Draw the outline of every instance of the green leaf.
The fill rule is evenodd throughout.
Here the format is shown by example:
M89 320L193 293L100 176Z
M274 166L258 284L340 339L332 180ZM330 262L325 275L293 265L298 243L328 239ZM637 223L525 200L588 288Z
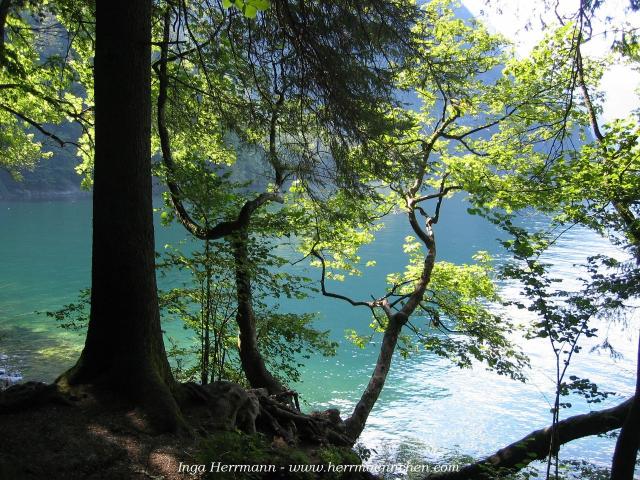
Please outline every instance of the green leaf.
M264 11L268 9L269 8L271 4L269 0L249 0L246 4L251 5L260 11Z
M256 16L258 11L257 8L252 5L246 3L243 9L243 13L247 18L254 19Z

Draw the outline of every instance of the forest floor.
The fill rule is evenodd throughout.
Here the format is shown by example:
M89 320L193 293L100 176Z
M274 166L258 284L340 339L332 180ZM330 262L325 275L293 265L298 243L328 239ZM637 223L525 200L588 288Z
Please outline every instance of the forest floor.
M137 428L139 420L133 412L106 411L97 405L86 401L83 405L75 406L48 404L0 416L0 480L31 480L50 479L59 480L91 479L176 480L201 478L200 476L179 472L180 463L193 464L198 442L193 438L183 438L170 435L150 435Z
M250 435L235 431L204 432L201 418L195 411L183 413L187 422L195 433L179 435L147 433L143 419L134 411L106 407L90 395L84 395L67 404L56 397L42 397L34 403L24 402L24 407L0 413L0 480L129 480L244 479L314 479L318 478L355 479L374 479L373 475L363 473L342 475L312 474L290 474L288 465L349 464L360 464L360 460L350 448L321 445L304 445L290 446L281 438L258 433ZM219 462L225 465L241 464L258 465L271 464L277 466L277 472L264 474L242 473L210 473L211 464Z

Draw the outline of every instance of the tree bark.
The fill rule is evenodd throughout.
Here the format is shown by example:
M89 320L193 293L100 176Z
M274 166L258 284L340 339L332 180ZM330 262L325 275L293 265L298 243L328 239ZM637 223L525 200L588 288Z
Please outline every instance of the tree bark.
M248 381L252 388L266 388L270 394L283 393L286 389L268 370L258 347L255 315L252 304L252 296L250 262L248 252L249 235L245 227L232 238L235 269L237 300L238 307L236 317L236 321L240 331L238 344L241 363Z
M345 422L347 435L355 442L364 429L367 420L384 386L390 367L400 332L418 306L431 279L431 275L435 264L436 252L436 243L430 220L426 231L419 226L412 208L409 213L409 220L413 230L423 242L428 250L420 277L406 302L400 310L394 313L389 306L385 299L375 303L384 310L388 321L384 333L380 351L373 373L365 390L351 415ZM323 271L323 293L325 293Z
M96 2L96 47L94 65L95 95L95 145L91 311L85 346L77 364L57 380L61 384L91 384L142 410L153 430L174 431L184 424L172 391L176 389L165 351L160 324L155 271L155 251L152 209L151 170L151 97L150 80L151 58L151 0L114 0L110 2Z
M617 441L612 461L611 480L633 480L637 455L640 445L640 342L637 350L638 360L636 378L636 388L633 405L629 412L629 416L624 423ZM624 225L623 231L627 236L637 263L640 264L640 223L627 204L614 198L612 204ZM598 125L597 116L585 80L580 44L581 38L579 36L576 48L576 66L579 85L582 91L593 132L597 142L602 143L605 139Z
M633 480L635 470L638 451L640 444L640 343L638 349L638 360L636 378L636 390L633 402L620 432L616 445L612 462L611 476L611 480Z
M384 386L391 364L393 355L403 324L394 317L389 320L384 333L379 355L372 375L367 386L350 417L345 420L346 433L354 442L360 435L364 429L367 419L375 404Z
M493 480L520 470L535 460L542 460L548 456L552 437L552 426L535 431L481 461L466 466L455 472L450 472L432 475L425 477L430 480ZM621 427L630 411L635 398L631 398L617 406L604 410L573 416L561 421L557 424L558 446L580 438L604 433Z

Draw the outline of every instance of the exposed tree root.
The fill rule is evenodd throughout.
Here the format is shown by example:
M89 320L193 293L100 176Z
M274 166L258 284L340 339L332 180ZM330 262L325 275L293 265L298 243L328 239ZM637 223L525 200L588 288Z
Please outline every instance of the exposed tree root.
M283 403L267 395L265 391L254 390L260 404L260 415L257 420L264 422L262 426L272 430L274 434L280 436L288 443L295 443L296 440L303 443L328 444L342 446L352 446L354 442L346 433L345 427L336 410L329 410L324 412L307 415L293 408L289 404Z
M549 453L552 431L551 426L535 431L481 461L468 465L455 472L440 473L427 476L428 480L494 480L506 475L520 470L533 461L545 459ZM581 438L604 433L616 429L621 428L627 416L633 401L633 397L617 406L604 410L573 416L559 422L557 426L558 430L559 445Z
M306 444L352 446L354 442L346 433L344 425L336 409L309 415L292 406L291 399L297 396L293 392L277 395L269 395L266 389L245 390L238 385L228 382L215 382L204 386L192 383L182 385L182 402L187 410L192 410L198 405L206 410L207 421L202 422L202 426L207 430L238 429L247 433L261 432L270 436L282 438L287 444Z
M190 427L189 431L203 436L221 430L240 430L249 434L259 432L275 439L279 438L290 445L331 445L351 447L354 442L346 433L345 427L337 410L307 414L301 412L292 405L291 399L268 395L266 389L246 390L239 385L229 382L215 382L204 386L194 383L178 384L176 392L180 412ZM102 411L123 411L123 415L131 415L132 426L142 432L153 433L146 425L146 414L142 409L133 411L125 403L118 404L115 397L113 402L89 386L70 387L56 383L49 385L36 382L26 382L0 392L0 414L16 413L53 404L81 407L86 397Z
M28 382L14 385L0 392L0 414L12 413L49 404L73 405L72 400L78 399L72 395L65 394L58 388L56 384L46 384L38 382Z

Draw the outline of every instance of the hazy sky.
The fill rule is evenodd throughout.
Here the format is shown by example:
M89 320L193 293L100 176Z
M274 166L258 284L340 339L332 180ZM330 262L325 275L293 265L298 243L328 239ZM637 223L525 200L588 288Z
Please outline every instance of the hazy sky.
M543 11L543 0L515 1L500 1L502 11L499 15L495 9L487 7L485 0L462 0L463 4L477 17L484 11L484 20L491 28L505 36L515 43L519 55L526 55L537 42L542 39L544 32L538 19L542 15L546 22L551 23L556 16L551 12ZM615 65L603 77L601 87L606 96L601 121L605 122L618 117L625 117L632 109L640 107L639 95L634 92L640 84L640 75L627 66ZM599 13L600 19L608 15L619 21L624 14L626 20L640 27L640 14L625 12L629 0L609 0ZM607 53L614 38L610 35L607 39L602 35L597 35L583 47L583 56L600 57ZM559 0L563 8L577 9L578 0ZM594 24L594 32L600 32L604 29L602 24ZM529 19L532 28L524 28Z

